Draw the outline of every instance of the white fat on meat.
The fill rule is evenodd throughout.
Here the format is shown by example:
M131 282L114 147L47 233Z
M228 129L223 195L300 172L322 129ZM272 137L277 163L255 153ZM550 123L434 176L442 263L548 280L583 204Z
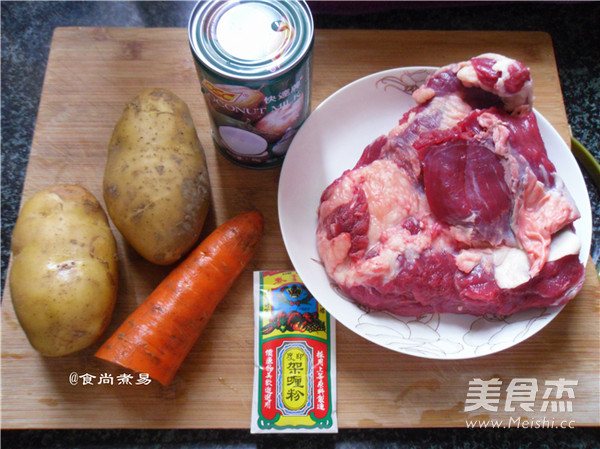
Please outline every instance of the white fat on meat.
M548 259L549 246L554 235L567 224L579 219L580 215L576 205L558 174L545 174L546 178L553 177L554 187L549 189L535 176L521 155L513 152L508 143L509 129L496 114L484 113L478 117L478 122L485 131L476 136L482 140L491 134L494 144L493 149L495 154L499 156L504 169L504 178L507 185L517 200L514 204L512 227L522 248L526 253L529 263L530 277L536 276Z
M549 249L548 260L549 262L558 260L568 255L580 254L581 246L581 241L575 232L568 228L565 228L554 235Z
M533 84L531 79L526 81L521 89L514 93L511 93L506 90L505 83L510 77L509 67L517 62L512 59L502 55L491 53L486 53L478 56L474 59L482 58L495 60L492 70L502 73L492 88L482 84L478 78L477 73L471 60L457 64L456 76L467 87L477 87L497 95L501 98L507 111L511 111L518 114L521 111L531 110L534 98L533 91Z
M328 240L325 229L319 229L317 236L317 246L330 275L338 282L348 286L358 285L365 279L374 276L387 280L393 279L397 275L398 269L397 258L399 253L403 253L409 258L411 254L418 255L425 249L432 246L432 240L439 232L435 226L427 227L427 223L433 222L427 200L423 192L415 187L414 178L392 161L386 160L377 160L367 166L347 172L328 197L320 206L319 216L327 216L340 206L351 202L356 189L362 189L366 196L369 214L368 245L367 251L372 251L374 256L351 262L348 257L351 246L350 234L342 233ZM422 232L413 235L401 226L403 221L409 217L413 217L423 223L425 228Z
M530 274L533 278L539 272L548 258L552 236L567 224L573 222L581 216L567 190L563 188L562 180L555 174L555 186L551 189L545 189L542 183L538 181L530 171L526 176L526 184L522 194L515 202L515 224L517 237L522 247L527 253L531 265Z
M471 113L472 109L459 95L448 95L441 98L435 98L432 102L438 110L443 111L443 115L438 127L441 130L452 128ZM441 105L435 105L436 99Z
M493 273L495 281L500 288L505 289L515 288L527 282L533 277L530 275L531 265L527 252L520 248L503 246L493 249L468 249L460 251L455 260L457 267L462 271L468 274L479 264L486 272ZM566 256L579 254L581 247L581 240L574 231L569 228L564 228L552 236L549 248L547 261L550 262L558 260Z
M530 280L529 272L530 268L529 260L526 253L522 249L507 247L501 247L493 251L494 275L496 282L500 288L507 289L514 288Z

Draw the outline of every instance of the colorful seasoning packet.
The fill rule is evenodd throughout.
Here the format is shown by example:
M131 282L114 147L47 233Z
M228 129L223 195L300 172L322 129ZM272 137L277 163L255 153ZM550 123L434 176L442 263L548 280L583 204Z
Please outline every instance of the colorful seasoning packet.
M254 279L255 365L251 433L293 432L334 433L338 432L336 403L335 321L307 289L295 271L255 271Z

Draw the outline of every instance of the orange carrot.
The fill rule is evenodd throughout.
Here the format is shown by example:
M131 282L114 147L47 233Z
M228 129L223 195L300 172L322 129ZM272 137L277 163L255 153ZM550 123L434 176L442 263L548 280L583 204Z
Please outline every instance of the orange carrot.
M261 212L253 211L238 215L221 225L193 250L157 287L98 350L95 356L140 373L145 373L165 386L169 384L200 335L218 304L255 254L263 233L264 220Z

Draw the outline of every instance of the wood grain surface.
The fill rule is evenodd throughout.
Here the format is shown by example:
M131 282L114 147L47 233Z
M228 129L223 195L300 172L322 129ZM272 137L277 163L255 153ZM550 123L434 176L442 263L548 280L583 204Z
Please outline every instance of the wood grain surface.
M213 202L204 231L205 235L228 218L247 209L260 209L266 217L265 237L256 257L218 308L203 335L168 389L155 382L148 385L99 384L99 378L107 372L115 378L124 371L92 357L99 343L79 353L56 359L40 357L30 346L15 317L8 288L4 291L2 309L2 428L249 428L253 377L252 270L293 269L282 240L277 212L278 169L262 171L241 168L227 161L214 148L185 29L83 28L57 28L53 38L24 188L23 199L55 182L81 183L101 199L101 187L108 140L125 103L143 88L155 86L169 88L189 104L208 160ZM442 427L465 426L465 419L508 419L569 421L578 426L598 425L600 321L598 275L590 260L584 289L546 328L516 347L482 358L452 361L428 360L388 351L337 325L337 410L341 428L370 427ZM403 66L438 66L494 51L519 59L531 68L535 86L535 105L568 142L569 132L551 41L547 34L532 32L468 32L316 30L312 99L313 107L349 82L378 71ZM118 242L121 272L118 303L108 332L112 332L164 277L170 268L153 266L136 255L113 227ZM515 378L536 379L541 388L533 411L504 411L504 387L498 412L482 410L468 414L463 410L470 380L501 378L505 387ZM540 412L544 381L560 379L577 380L571 413ZM93 385L82 385L82 374L97 376ZM69 383L72 372L80 377L76 386Z

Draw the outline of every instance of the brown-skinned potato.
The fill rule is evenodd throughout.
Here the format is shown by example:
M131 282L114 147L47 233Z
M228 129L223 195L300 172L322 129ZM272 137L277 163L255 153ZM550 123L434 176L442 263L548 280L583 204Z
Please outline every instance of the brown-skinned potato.
M116 124L110 141L103 182L103 194L108 213L116 227L133 248L144 258L155 264L168 265L177 261L192 248L199 238L210 204L210 187L205 156L188 107L179 97L165 89L154 88L143 91L128 104Z
M23 205L14 229L11 243L12 259L9 281L12 300L16 315L32 346L44 356L63 356L83 349L94 343L107 327L111 319L116 299L118 284L118 266L116 242L110 229L107 216L96 198L83 187L78 185L58 184L38 192Z

